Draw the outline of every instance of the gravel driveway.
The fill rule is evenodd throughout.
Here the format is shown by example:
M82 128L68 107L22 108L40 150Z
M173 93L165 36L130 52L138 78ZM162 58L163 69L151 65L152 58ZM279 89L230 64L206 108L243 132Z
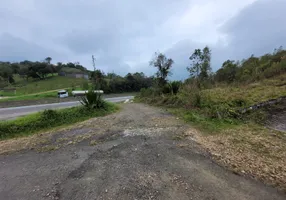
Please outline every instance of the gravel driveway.
M217 165L209 157L190 136L182 140L179 136L192 128L180 120L161 109L155 108L140 104L124 104L121 111L115 114L99 118L95 118L68 128L31 137L28 144L25 138L13 141L5 141L0 143L0 148L15 149L22 150L4 155L0 155L0 200L27 200L54 199L77 200L114 199L126 199L139 200L143 199L182 200L187 199L224 200L250 200L254 199L265 200L286 199L285 194L279 192L275 189L249 178L237 175Z

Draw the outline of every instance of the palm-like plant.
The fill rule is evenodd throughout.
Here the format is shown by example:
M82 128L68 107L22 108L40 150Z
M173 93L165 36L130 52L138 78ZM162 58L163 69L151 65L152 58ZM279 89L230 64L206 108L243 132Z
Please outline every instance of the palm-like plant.
M82 96L80 102L82 105L90 109L97 109L104 108L105 106L105 102L102 98L102 94L96 92L92 89L85 94L85 96Z

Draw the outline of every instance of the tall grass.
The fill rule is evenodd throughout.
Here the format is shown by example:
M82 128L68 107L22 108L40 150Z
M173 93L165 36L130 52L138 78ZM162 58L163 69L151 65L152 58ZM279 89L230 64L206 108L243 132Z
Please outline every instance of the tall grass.
M140 101L150 104L172 108L174 113L180 116L186 120L194 123L206 129L215 131L223 127L239 123L239 122L252 121L256 122L265 120L265 113L259 111L259 114L255 114L249 113L243 114L239 111L243 108L265 101L283 96L286 96L286 74L270 79L266 79L259 82L253 83L246 85L221 85L208 89L201 89L196 86L197 85L190 82L185 82L176 95L169 94L159 95L151 88L142 90L140 94L137 98Z

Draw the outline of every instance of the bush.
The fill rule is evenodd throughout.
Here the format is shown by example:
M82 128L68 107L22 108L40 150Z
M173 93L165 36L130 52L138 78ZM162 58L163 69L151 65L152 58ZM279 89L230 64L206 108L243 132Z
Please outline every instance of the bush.
M94 92L94 90L89 90L87 94L86 92L86 95L81 97L81 101L80 99L81 104L87 108L92 109L96 109L105 108L106 101L105 103L104 99L103 101L102 94Z
M178 93L181 86L182 86L182 82L180 81L172 81L171 83L170 81L170 86L173 94L177 94Z
M34 133L38 131L47 129L49 128L67 124L71 124L77 122L85 120L92 117L102 116L113 112L119 109L115 104L105 102L105 108L95 110L93 109L89 109L83 106L77 107L68 108L59 110L46 110L42 112L26 116L12 121L8 121L0 122L0 139L11 138L17 136L29 134Z
M140 92L139 96L142 97L150 97L154 95L155 94L155 90L152 88L142 88L140 91Z

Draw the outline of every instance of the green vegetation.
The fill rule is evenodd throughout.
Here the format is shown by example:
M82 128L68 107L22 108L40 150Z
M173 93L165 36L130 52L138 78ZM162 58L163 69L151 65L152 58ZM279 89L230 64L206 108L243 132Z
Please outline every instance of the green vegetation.
M241 109L245 108L258 103L283 96L286 96L286 51L282 49L275 50L273 54L267 54L259 58L253 56L240 62L228 61L224 62L222 68L212 74L210 65L211 59L211 51L207 46L203 50L196 49L189 59L191 60L191 66L186 69L190 72L190 78L186 80L182 83L178 82L168 82L165 75L163 82L161 77L157 76L156 80L151 88L141 90L140 95L138 95L137 100L151 104L171 108L170 111L176 114L209 132L218 132L231 126L251 121L263 121L263 116L266 116L263 110L242 114ZM157 74L161 74L167 60L164 55L158 56L150 63L159 69ZM159 81L164 84L158 84Z
M30 100L35 100L42 99L53 98L57 97L57 91L53 91L51 92L47 92L36 94L25 95L17 96L13 96L8 98L0 99L0 102L13 101Z
M27 95L35 93L40 93L53 90L56 92L56 90L62 89L66 89L74 87L80 87L81 89L82 85L88 80L83 79L67 77L57 76L53 76L47 78L43 80L30 80L27 82L24 80L18 81L20 82L15 82L16 94L10 92L10 94L5 92L1 92L0 94L4 96L18 96ZM17 77L17 75L14 76ZM56 97L56 96L57 95L53 96Z
M80 101L82 105L88 109L97 109L104 108L106 104L105 105L105 101L102 98L102 94L94 92L94 89L92 89L88 91L88 92L85 96L81 97L81 99Z
M0 101L40 99L41 98L52 97L46 93L53 92L60 89L79 90L88 90L96 85L96 89L100 89L104 91L105 94L131 92L138 92L143 88L147 88L151 86L153 82L153 77L148 77L143 73L129 73L123 77L114 73L108 73L106 74L100 70L94 68L94 71L90 71L78 63L66 63L66 64L59 62L55 65L51 64L52 58L48 57L41 62L23 61L18 63L2 62L0 60L0 96L9 97L13 97L12 99L5 98ZM82 78L76 78L75 75L80 76L84 74L89 76L89 80ZM45 93L44 95L39 93Z
M46 130L50 128L59 126L66 125L82 121L94 117L103 116L111 113L116 111L120 108L115 104L104 102L104 108L94 109L88 109L85 107L75 107L58 110L46 110L43 112L38 113L19 118L15 120L11 121L4 121L0 122L0 139L4 139L26 135L32 134L41 131Z

